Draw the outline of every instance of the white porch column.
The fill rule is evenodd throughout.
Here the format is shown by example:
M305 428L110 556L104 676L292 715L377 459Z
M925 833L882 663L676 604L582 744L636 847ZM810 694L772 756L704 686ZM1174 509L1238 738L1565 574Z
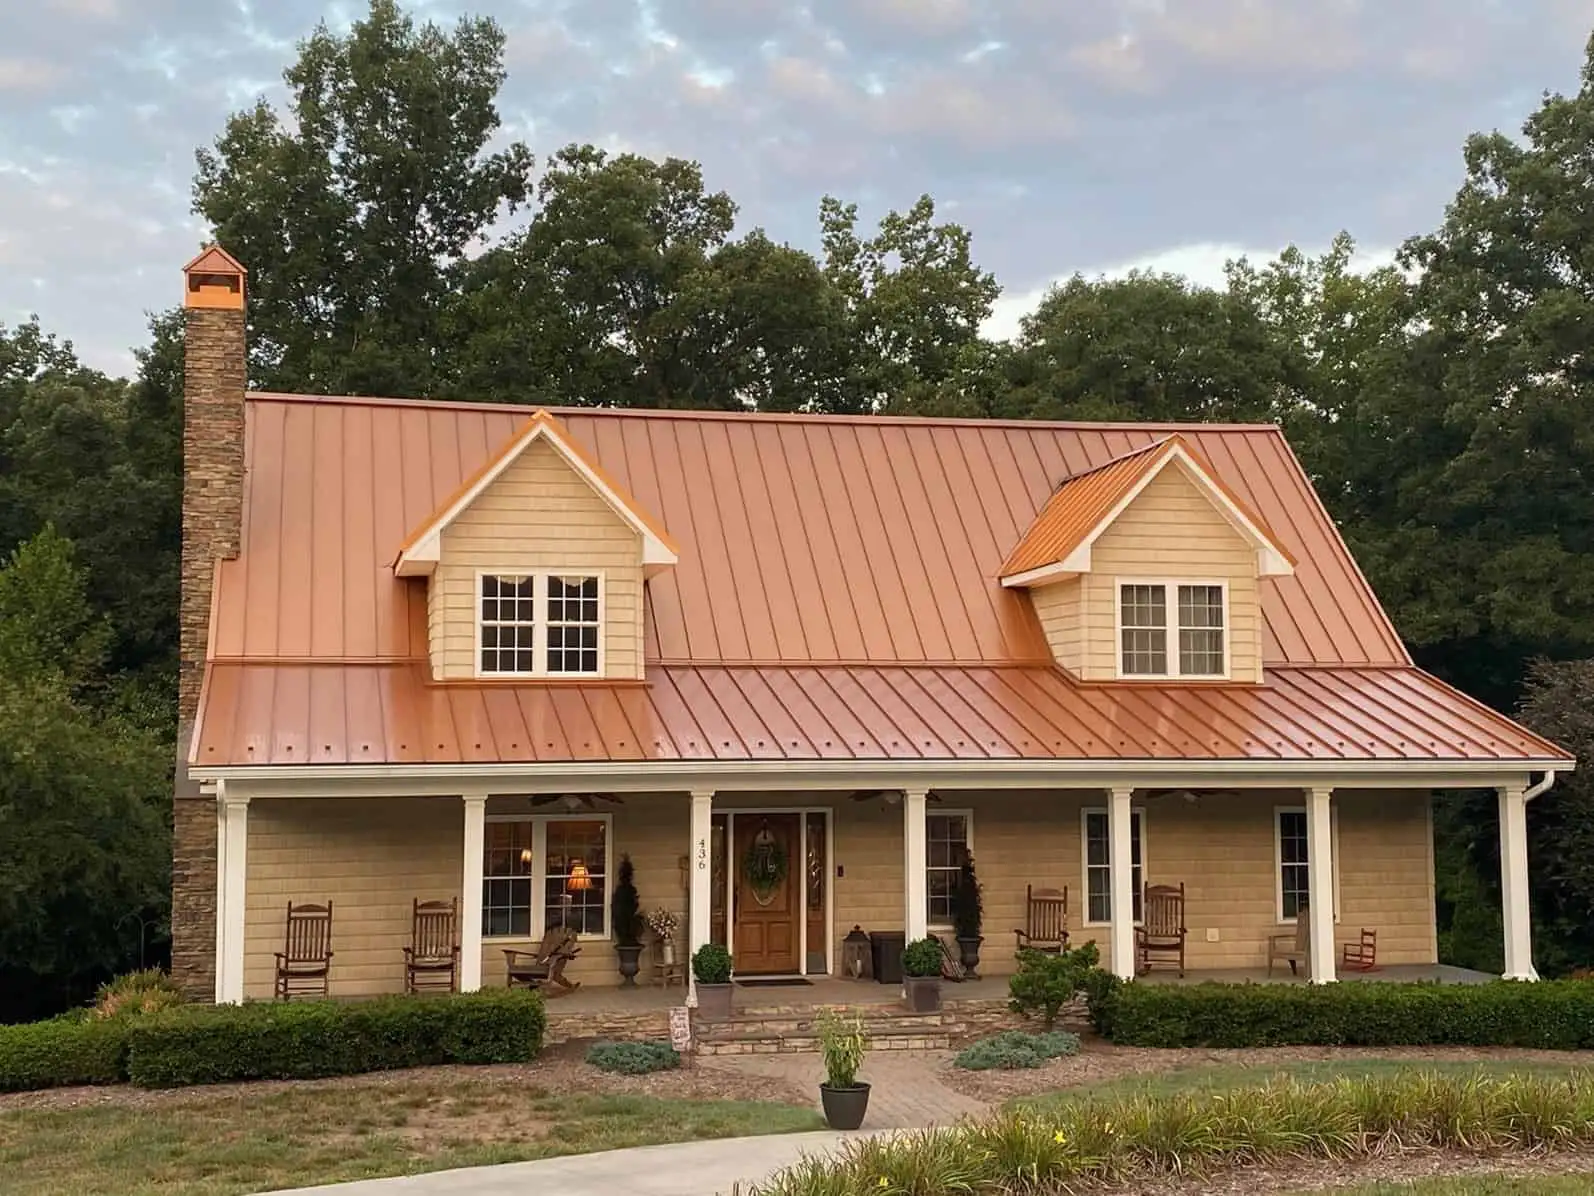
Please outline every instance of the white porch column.
M687 955L686 965L688 980L687 1004L695 1008L697 1003L696 982L691 966L691 958L699 947L710 943L712 935L712 852L711 848L713 791L693 791L690 795L690 868Z
M926 809L928 789L903 789L905 918L904 927L908 943L924 938L928 932L927 893L927 846Z
M462 798L464 807L460 945L460 992L478 992L482 986L482 913L486 794L465 794Z
M1532 961L1525 792L1521 786L1509 786L1498 789L1498 797L1504 942L1504 978L1530 981L1539 979Z
M226 858L226 811L223 797L226 781L217 781L216 786L216 821L217 825L215 919L214 989L213 999L217 1004L224 1003L226 996Z
M220 946L218 962L218 1003L241 1004L244 997L244 951L248 816L249 798L228 795L223 785L218 792L218 844L221 902L217 912Z
M1135 977L1132 830L1132 788L1114 788L1110 790L1109 819L1110 942L1112 971L1121 978L1129 981Z
M1308 914L1311 932L1309 968L1311 982L1317 985L1336 981L1334 877L1331 807L1332 788L1311 788L1306 792L1308 831Z

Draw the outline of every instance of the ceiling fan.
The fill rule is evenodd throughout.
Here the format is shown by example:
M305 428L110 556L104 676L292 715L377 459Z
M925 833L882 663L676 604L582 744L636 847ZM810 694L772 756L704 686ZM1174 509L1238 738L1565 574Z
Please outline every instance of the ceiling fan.
M895 805L901 802L901 791L895 789L858 790L850 794L851 800L860 802L878 799L882 799L887 805ZM927 795L927 802L938 803L943 799L933 792Z
M617 805L625 804L618 795L598 793L592 794L578 793L566 794L545 794L532 796L531 801L532 806L543 806L556 803L562 804L567 810L574 812L582 810L597 811L599 802L610 803Z
M1178 788L1163 790L1152 790L1147 793L1147 799L1154 801L1168 799L1176 799L1193 804L1204 798L1226 798L1239 796L1237 791L1212 789L1194 790Z

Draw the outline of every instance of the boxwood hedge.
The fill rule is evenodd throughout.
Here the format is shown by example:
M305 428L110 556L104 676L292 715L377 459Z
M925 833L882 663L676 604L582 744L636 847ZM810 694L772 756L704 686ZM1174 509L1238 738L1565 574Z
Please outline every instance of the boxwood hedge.
M25 1090L61 1086L116 1083L124 1080L129 1021L91 1019L82 1011L35 1023L0 1026L0 1090Z

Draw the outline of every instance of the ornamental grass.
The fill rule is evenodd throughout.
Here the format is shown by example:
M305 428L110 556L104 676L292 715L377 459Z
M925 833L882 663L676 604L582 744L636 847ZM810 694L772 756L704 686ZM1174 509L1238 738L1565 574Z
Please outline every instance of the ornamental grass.
M1161 1176L1200 1175L1226 1168L1371 1158L1421 1149L1480 1155L1536 1154L1594 1144L1594 1071L1579 1071L1558 1080L1525 1075L1458 1077L1413 1070L1384 1077L1349 1078L1317 1083L1283 1080L1228 1092L1046 1100L957 1128L850 1142L830 1158L805 1159L763 1185L740 1190L740 1196L840 1196L867 1192L891 1196L1069 1193L1088 1183L1126 1183Z

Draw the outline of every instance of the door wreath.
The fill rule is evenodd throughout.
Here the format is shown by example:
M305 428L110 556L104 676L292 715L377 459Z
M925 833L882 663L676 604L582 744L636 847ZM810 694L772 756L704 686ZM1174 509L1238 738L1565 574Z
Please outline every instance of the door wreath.
M742 875L759 906L768 906L785 883L788 873L788 859L780 842L765 825L753 838L744 854L742 862Z

